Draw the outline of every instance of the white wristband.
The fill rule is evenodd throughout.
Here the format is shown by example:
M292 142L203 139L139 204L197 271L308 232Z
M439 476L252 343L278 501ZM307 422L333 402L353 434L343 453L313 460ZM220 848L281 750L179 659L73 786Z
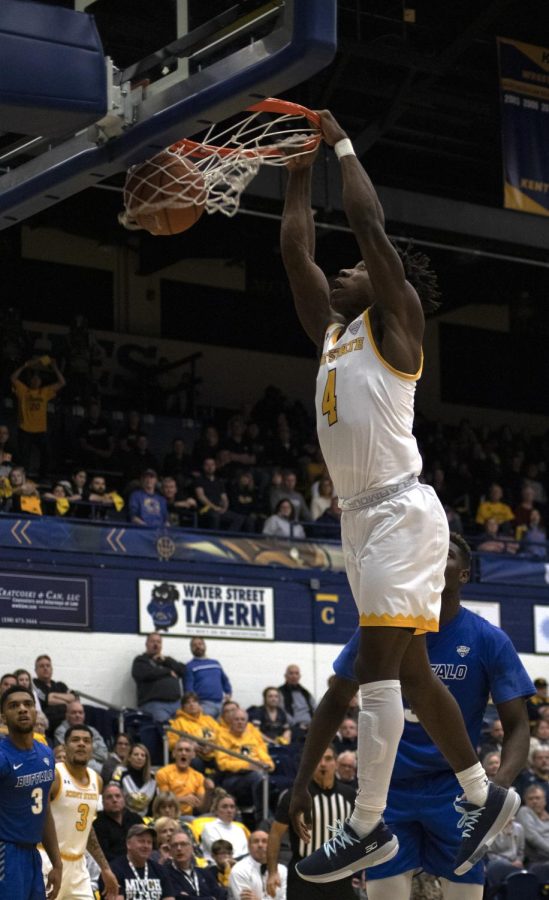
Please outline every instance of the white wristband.
M349 138L345 138L338 141L334 146L334 151L339 161L342 157L350 155L356 155L351 141Z

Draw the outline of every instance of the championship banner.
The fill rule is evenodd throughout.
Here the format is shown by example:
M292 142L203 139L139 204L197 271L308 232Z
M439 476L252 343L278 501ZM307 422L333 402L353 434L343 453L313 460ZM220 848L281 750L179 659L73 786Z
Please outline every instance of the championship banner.
M547 150L549 143L549 49L498 37L504 178L504 204L506 208L545 216L549 216L549 157Z
M272 588L258 586L195 582L155 581L140 579L138 583L139 609L139 632L145 634L155 630L167 635L225 637L258 640L274 640L274 593Z
M65 630L69 629L86 630L91 628L89 593L89 582L88 578L51 576L44 574L20 574L0 572L0 626L5 627Z

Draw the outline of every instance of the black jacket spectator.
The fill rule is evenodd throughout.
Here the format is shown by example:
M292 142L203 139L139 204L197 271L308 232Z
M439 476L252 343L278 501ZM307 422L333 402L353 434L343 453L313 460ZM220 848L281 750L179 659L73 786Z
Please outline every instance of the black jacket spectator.
M308 526L310 529L310 537L314 540L326 539L341 541L341 510L337 507L338 499L333 497L331 506L327 509L317 518L312 526Z
M52 737L55 730L65 718L66 704L76 698L63 681L53 681L51 660L48 655L43 654L37 658L35 665L36 677L32 679L43 711L49 721L48 735ZM58 697L51 699L55 695L63 695L63 698Z
M125 455L124 462L125 477L127 481L131 481L139 479L142 473L148 469L158 471L159 465L157 458L149 449L148 438L146 434L142 433L138 435L135 446Z
M292 717L294 713L294 701L293 694L297 691L303 695L311 716L312 717L315 708L313 698L309 691L305 688L298 684L290 685L285 683L277 688L282 696L284 708L288 716Z
M100 845L106 857L109 862L119 856L125 854L126 850L126 836L129 829L132 825L138 824L142 824L143 818L136 813L124 809L122 813L122 818L120 822L107 813L103 810L98 813L94 823L94 828Z
M132 665L132 676L136 683L138 704L139 707L148 702L157 700L166 702L179 701L181 694L180 678L184 675L185 665L168 656L158 658L147 652L136 657ZM153 636L151 635L147 640L147 646ZM173 672L178 677L173 677Z
M203 474L195 480L195 494L198 504L199 526L213 529L226 528L233 530L241 530L245 520L242 516L229 510L229 502L224 481L216 476L216 461L210 457L206 457L203 462Z
M207 868L193 866L189 877L171 861L165 864L163 869L172 887L174 898L198 898L198 900L227 900L227 891L218 884L214 874Z
M266 737L273 741L275 741L285 733L290 727L287 715L282 708L278 708L275 720L271 719L264 704L261 706L253 706L248 709L249 721Z
M162 475L174 477L180 487L187 483L192 471L192 459L185 446L184 441L180 438L174 438L172 445L172 451L165 456L162 471Z

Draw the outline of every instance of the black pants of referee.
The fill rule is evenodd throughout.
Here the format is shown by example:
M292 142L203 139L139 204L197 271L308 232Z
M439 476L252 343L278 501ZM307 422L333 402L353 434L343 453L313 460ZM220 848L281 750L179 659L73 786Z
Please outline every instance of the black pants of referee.
M357 895L352 886L352 876L333 883L319 884L306 881L299 876L295 870L298 859L292 858L288 864L288 875L286 900L334 900L335 896L339 900L357 900Z

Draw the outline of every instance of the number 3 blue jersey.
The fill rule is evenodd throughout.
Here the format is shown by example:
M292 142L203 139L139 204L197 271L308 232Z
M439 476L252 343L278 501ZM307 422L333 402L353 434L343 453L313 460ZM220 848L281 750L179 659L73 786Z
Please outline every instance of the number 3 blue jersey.
M462 606L460 612L437 633L427 634L427 648L432 669L452 693L460 707L471 742L475 748L479 740L483 717L490 694L496 705L513 699L532 696L535 689L508 636L500 629ZM450 769L448 763L422 727L410 709L405 709L405 725L393 771L393 780L401 780ZM353 668L359 645L359 628L336 659L333 665L334 671L338 676L355 680Z
M35 844L41 841L50 790L55 776L55 763L52 749L34 740L32 749L20 750L7 738L0 741L0 841L24 844Z

